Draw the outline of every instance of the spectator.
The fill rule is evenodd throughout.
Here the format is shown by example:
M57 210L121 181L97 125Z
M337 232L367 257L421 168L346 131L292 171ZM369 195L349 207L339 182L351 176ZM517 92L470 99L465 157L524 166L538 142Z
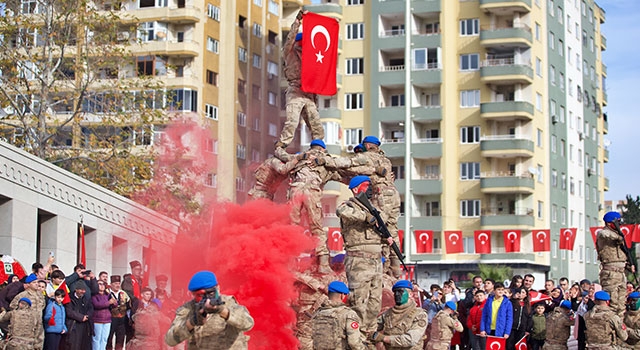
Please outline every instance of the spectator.
M561 277L559 280L559 286L561 290L563 297L565 297L565 299L569 299L567 296L567 294L569 290L569 282L567 278L565 277Z
M489 296L483 310L480 328L480 336L485 337L488 335L499 337L508 338L510 334L513 321L513 315L512 304L508 299L503 297L505 289L504 286L500 281L494 284L494 295Z
M60 270L55 270L50 273L51 280L52 281L48 282L45 290L48 298L54 298L54 293L60 286L65 280L65 276L63 272Z
M524 287L521 287L514 290L511 300L513 311L513 323L509 337L507 340L507 349L514 349L516 343L531 332L532 325L530 304L529 302L528 293Z
M10 284L0 291L0 308L8 310L10 309L10 304L14 299L17 295L24 291L28 284L25 280L26 280L27 276L17 282L10 283Z
M560 306L560 303L564 300L562 292L560 288L556 287L551 291L550 295L552 298L553 307L556 308L554 307Z
M136 323L135 331L135 335L131 341L127 342L127 350L138 350L161 349L163 344L161 339L168 329L171 323L170 319L163 315L160 311L162 304L158 299L152 299L149 305L135 314L132 320Z
M532 290L535 279L535 277L531 274L526 274L523 279L523 287L528 291Z
M580 287L583 292L588 292L591 286L591 281L587 279L584 279L580 281Z
M634 292L635 287L634 286L632 282L627 282L626 289L626 294L627 296L631 293Z
M109 281L109 277L108 272L105 271L101 271L98 276L98 280L101 281L103 281L107 287L108 289Z
M56 289L53 294L54 295L49 302L46 308L44 318L45 337L44 340L44 350L56 350L59 348L61 337L68 331L65 324L66 318L66 314L65 309L62 303L66 295L66 291L62 289ZM55 270L52 272L59 272L59 270Z
M509 285L509 290L510 288L513 292L514 289L522 287L523 283L523 277L520 275L514 275L511 280L510 284Z
M88 288L85 292L90 300L92 294L96 294L98 291L97 281L94 274L91 270L87 270L83 264L79 264L74 267L74 273L73 273L65 278L66 282L71 294L73 294L76 283L79 280L83 280Z
M474 298L475 302L469 311L469 316L468 316L466 325L469 330L469 334L470 344L473 350L485 350L485 338L480 336L480 325L482 318L483 309L485 305L486 301L486 295L484 291L477 289Z
M108 336L110 331L111 319L111 314L110 309L117 301L106 292L107 284L102 279L97 282L98 286L98 293L92 296L91 299L94 311L92 319L93 325L92 350L104 350L106 347Z
M116 350L122 350L124 345L126 330L126 324L128 324L127 310L131 308L131 303L128 294L121 289L121 277L117 275L112 275L110 279L111 281L111 288L110 297L116 300L117 302L111 309L111 324L109 336L107 342L107 350L112 348L113 337L115 334Z
M545 281L545 291L550 295L553 290L556 286L555 287L555 282L551 279L549 279Z
M121 286L124 291L128 293L129 297L133 300L133 299L141 297L142 285L142 265L139 261L135 260L129 263L131 270L132 274L125 274Z
M529 340L529 344L533 350L537 350L542 349L545 342L546 336L546 326L545 305L541 303L537 303L535 306L535 312L532 318L532 330L531 335Z
M68 330L66 337L64 337L65 347L66 350L85 350L91 348L91 335L92 331L90 322L93 314L93 306L91 300L87 294L87 286L84 280L79 280L74 283L73 288L74 292L70 296L70 302L65 305L66 317L66 326Z
M465 297L464 301L466 304L468 309L469 308L475 304L476 300L475 299L475 295L478 290L484 290L483 281L482 277L477 275L473 277L472 281L473 285L465 290Z
M430 297L423 302L422 308L427 311L428 319L428 323L431 324L432 319L438 312L444 308L445 299L444 295L442 291L438 285L432 285L430 289L431 289L432 293Z
M594 298L596 292L602 290L601 286L598 284L592 284L589 280L589 289L586 293L582 292L584 295L581 299L576 309L574 309L575 313L579 316L576 319L573 332L574 336L578 341L578 349L582 350L586 349L586 336L585 332L586 326L583 316L590 310L595 306ZM575 305L572 301L572 310ZM580 282L582 286L584 280Z
M487 298L492 295L494 294L494 290L495 282L493 279L487 278L484 282L484 290L487 297Z
M454 280L450 280L443 283L442 291L445 295L445 302L452 301L457 304L460 299L460 291L456 288Z

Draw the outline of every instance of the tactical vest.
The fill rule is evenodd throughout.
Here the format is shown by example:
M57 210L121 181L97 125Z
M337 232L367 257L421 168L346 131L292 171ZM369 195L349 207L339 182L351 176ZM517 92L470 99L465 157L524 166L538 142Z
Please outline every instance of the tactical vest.
M361 222L354 222L350 221L346 224L341 219L342 234L344 238L344 243L346 251L353 250L358 250L356 247L366 245L377 246L378 251L381 251L381 238L379 234L374 231L373 226L363 221ZM352 197L340 206L347 205L366 214L369 211L363 205L358 202L358 200ZM339 206L338 213L340 210Z
M603 237L603 233L599 233L597 237L596 242L596 248L597 246L599 260L603 263L622 262L626 262L627 259L625 254L621 248L620 245L610 240ZM606 234L609 235L619 235L615 232L606 227L602 231L607 231Z
M389 159L385 157L382 151L377 152L375 151L368 151L363 153L363 156L368 159L368 163L376 168L384 168L386 172L385 176L381 176L377 173L370 176L372 183L374 187L379 187L394 186L394 175L392 171L392 165Z
M640 328L640 311L633 311L627 310L625 313L623 322L628 328L635 329ZM635 345L640 343L640 340L632 338L630 335L629 337L626 341L627 344L631 345Z
M415 317L420 310L416 307L409 307L404 313L400 314L394 314L392 309L388 310L384 318L384 330L385 334L390 335L397 335L404 334L410 330L413 323Z
M9 339L16 338L24 340L34 340L34 336L38 327L38 321L42 314L37 310L33 310L30 308L25 309L19 309L11 311L12 313L9 328Z
M612 329L610 321L611 317L614 315L613 311L607 310L603 310L595 307L584 316L586 327L585 335L586 333L587 344L601 345L604 344L616 345L616 339L615 330Z
M313 350L327 350L344 349L347 347L345 330L345 312L349 310L349 308L345 306L341 306L337 307L333 307L323 308L318 311L314 317L312 323Z
M567 327L562 324L569 322L569 317L561 311L554 310L551 314L547 319L546 335L546 339L554 343L565 343L568 341L570 334L570 327L571 326Z
M451 340L453 336L453 332L451 328L444 326L448 323L446 318L452 318L447 313L443 311L439 311L432 321L432 326L430 334L430 340L447 342Z

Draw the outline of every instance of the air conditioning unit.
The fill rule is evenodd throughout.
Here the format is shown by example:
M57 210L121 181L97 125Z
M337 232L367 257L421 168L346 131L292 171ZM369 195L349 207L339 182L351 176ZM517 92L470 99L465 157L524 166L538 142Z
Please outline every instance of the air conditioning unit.
M128 40L130 37L130 33L127 31L122 31L117 33L117 40L122 40L120 41Z
M554 115L554 116L551 117L551 120L552 124L557 124L559 120L559 118L558 117Z
M354 151L355 145L347 145L346 150L347 153L353 153Z
M595 170L593 169L588 169L587 173L589 177L590 176L594 176L595 174Z

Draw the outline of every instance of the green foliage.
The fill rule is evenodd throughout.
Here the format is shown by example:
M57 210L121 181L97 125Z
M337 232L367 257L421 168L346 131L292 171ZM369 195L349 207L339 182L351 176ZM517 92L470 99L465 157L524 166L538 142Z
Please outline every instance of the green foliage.
M497 282L502 282L506 280L510 280L513 277L512 270L509 266L502 265L482 264L478 264L478 268L479 272L477 274L483 278L483 280L488 278L492 279ZM476 274L477 273L469 273L469 279L472 279Z
M636 196L635 200L631 195L630 195L626 195L626 203L623 210L622 214L623 222L626 224L640 224L640 196Z

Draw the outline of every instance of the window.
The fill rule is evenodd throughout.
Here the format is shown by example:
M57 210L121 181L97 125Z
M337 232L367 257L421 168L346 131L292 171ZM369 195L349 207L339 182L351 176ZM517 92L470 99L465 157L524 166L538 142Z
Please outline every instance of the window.
M238 47L238 59L242 62L247 62L247 51L246 49L242 47Z
M345 95L345 110L359 110L363 109L363 94L361 93L348 93L346 94Z
M207 7L207 16L210 18L219 22L220 20L220 8L211 4L208 4Z
M541 28L540 24L536 23L535 24L535 39L539 41L540 41Z
M218 107L213 105L207 104L205 104L205 117L210 119L217 120L218 120Z
M254 23L252 29L252 34L257 37L260 38L262 38L262 27L260 24L256 23Z
M404 94L399 94L397 95L391 95L391 106L404 106L405 104L405 98Z
M360 5L364 4L364 0L347 0L347 5Z
M468 126L466 127L461 127L461 143L478 143L480 140L480 127L478 126Z
M564 139L561 139L560 146L560 155L563 157L565 157L566 148L566 144Z
M207 46L206 46L208 51L218 54L219 52L219 41L216 39L209 37L207 37Z
M161 57L157 56L142 56L140 57L136 57L137 75L140 76L162 76L166 75L166 60Z
M537 129L537 146L540 148L544 147L543 146L543 131L541 129Z
M536 108L538 111L542 111L542 95L540 93L536 93Z
M239 144L237 144L236 153L236 157L239 159L246 159L246 146Z
M548 6L547 4L548 10L549 15L553 17L555 14L554 12L555 8L553 0L548 0Z
M240 192L244 192L245 190L245 180L241 177L236 177L235 181L236 185L236 191ZM254 0L255 3L256 0Z
M552 170L551 177L552 186L555 187L557 187L558 177L556 169Z
M569 182L569 190L570 194L575 194L575 185L574 178L572 177L570 177Z
M556 204L553 204L552 206L551 219L553 223L557 222L558 209Z
M464 217L476 217L480 216L480 207L481 201L479 200L461 200L460 203L460 208L461 216Z
M276 1L272 0L269 0L268 7L268 11L272 14L276 15L277 17L279 14L279 5Z
M346 74L349 75L356 75L363 74L364 72L364 59L362 58L350 58L346 60Z
M595 50L594 38L592 37L590 37L589 40L589 47L591 52L594 52Z
M241 94L246 94L246 81L241 79L238 79L238 93Z
M542 201L538 201L537 204L537 218L539 219L543 219L543 203Z
M254 117L253 119L253 123L252 128L254 131L260 131L260 119L258 117Z
M537 167L537 180L539 183L543 183L544 175L544 170L542 165L538 164Z
M190 89L179 89L170 91L169 104L170 110L189 111L197 112L198 100L198 92Z
M549 32L549 45L550 49L555 50L555 34L553 32Z
M560 106L559 111L559 118L561 123L565 123L565 108L564 106Z
M350 23L346 25L347 31L347 40L352 40L363 39L364 37L364 23Z
M566 208L564 207L561 208L560 216L561 224L566 224Z
M215 188L217 185L217 175L213 173L210 173L206 174L205 182L205 186Z
M552 250L552 254L553 258L557 258L558 246L558 242L557 240L553 240L551 250Z
M277 98L277 94L273 92L269 91L268 94L268 104L274 106L276 105Z
M253 84L252 87L252 96L254 99L261 100L261 88L259 85Z
M267 73L269 74L269 78L276 76L278 76L279 72L279 69L278 64L272 61L268 61L267 66Z
M568 32L570 33L572 32L571 25L571 17L568 13L567 15L567 19L566 24L567 22L567 27L566 27Z
M465 36L474 35L478 35L479 33L479 19L475 18L477 19L468 19L460 20L460 35Z
M564 56L564 43L563 41L559 39L558 42L558 53L561 57Z
M253 0L254 5L258 6L262 6L262 0Z
M218 141L214 139L207 139L205 143L205 150L210 153L217 154Z
M559 73L559 77L558 82L559 80L559 86L562 91L564 91L565 87L565 78L564 73Z
M542 63L540 58L536 58L535 65L536 70L536 74L541 77L542 77Z
M550 65L549 79L550 79L551 84L555 86L556 84L556 71L554 66L552 65Z
M551 138L550 144L552 153L557 153L557 139L556 135L552 135Z
M560 24L563 24L564 20L564 15L562 7L557 7L557 18Z
M273 123L269 123L268 128L268 134L271 136L277 136L277 125Z
M239 111L237 114L237 122L238 126L245 127L246 125L247 115L243 112Z
M479 68L479 54L463 54L465 55L460 55L460 70L465 71L478 70Z
M437 201L427 201L425 204L425 210L424 215L427 216L440 216L439 202Z
M253 63L253 67L257 68L261 68L261 56L257 54L253 54L253 60L252 58Z
M460 179L463 180L479 180L480 178L480 163L478 162L473 162L471 163L461 163L460 166Z
M480 105L480 90L464 90L460 92L460 106L464 108L473 107L479 107Z
M207 70L206 73L206 80L207 84L210 84L216 86L218 85L218 73L210 70Z

